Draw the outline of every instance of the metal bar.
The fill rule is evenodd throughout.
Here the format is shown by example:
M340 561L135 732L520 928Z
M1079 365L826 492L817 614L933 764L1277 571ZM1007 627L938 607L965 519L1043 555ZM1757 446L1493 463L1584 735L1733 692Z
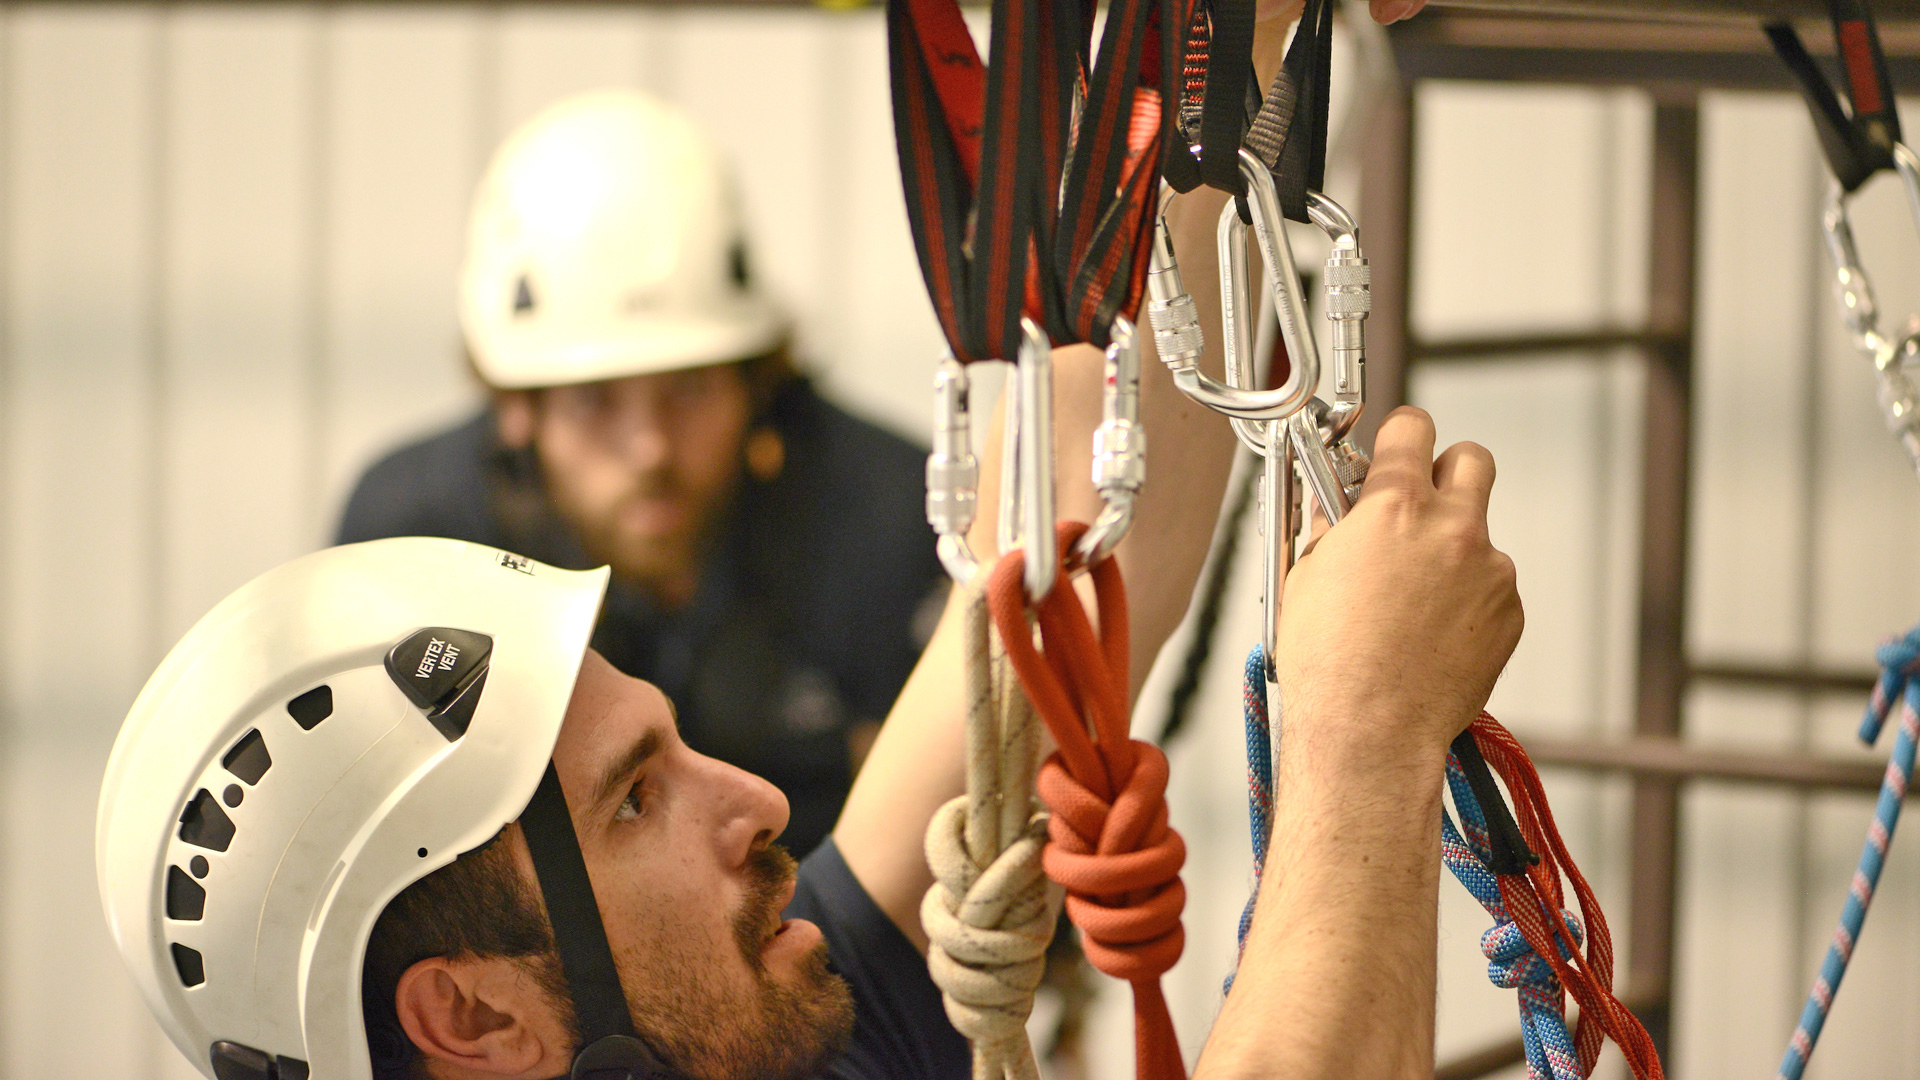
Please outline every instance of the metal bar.
M1746 751L1705 747L1666 737L1644 737L1618 742L1531 737L1524 741L1528 753L1537 765L1629 773L1635 776L1689 780L1704 779L1747 782L1816 790L1832 789L1877 792L1885 772L1885 765L1795 754Z
M1475 1080L1508 1067L1525 1061L1524 1044L1518 1036L1470 1052L1436 1067L1434 1075L1435 1080Z
M1690 456L1691 384L1699 133L1697 94L1656 99L1653 128L1652 203L1649 225L1648 329L1659 345L1648 349L1643 442L1636 734L1645 737L1677 737L1687 672L1684 650ZM1633 783L1627 992L1647 1006L1640 1015L1663 1058L1668 1050L1673 972L1673 908L1678 805L1676 779L1642 774Z
M1370 448L1381 419L1407 400L1407 367L1409 360L1410 276L1412 244L1413 96L1411 84L1404 82L1382 91L1369 123L1362 164L1361 201L1365 224L1363 238L1371 268L1372 309L1366 326L1368 407L1356 426L1356 442Z
M1791 19L1827 19L1830 12L1825 0L1429 0L1430 8L1482 9L1543 15L1613 16L1649 20L1719 19L1753 21ZM1912 0L1875 0L1874 11L1878 19L1891 21L1920 18L1920 4Z
M1870 672L1821 671L1809 668L1785 668L1732 664L1693 664L1689 676L1693 681L1812 693L1844 693L1865 695L1871 693L1878 676Z
M1665 88L1791 90L1795 87L1787 70L1773 52L1757 20L1745 23L1667 23L1586 18L1548 18L1454 10L1427 13L1389 28L1396 62L1403 79L1450 78ZM1879 29L1895 86L1920 87L1920 24L1889 23ZM1807 46L1837 71L1830 31L1808 27Z
M1644 350L1671 348L1674 343L1666 336L1635 330L1600 330L1600 331L1554 334L1532 334L1412 341L1406 349L1410 360L1425 362L1433 361L1526 358L1559 353L1600 351L1618 348L1634 348Z

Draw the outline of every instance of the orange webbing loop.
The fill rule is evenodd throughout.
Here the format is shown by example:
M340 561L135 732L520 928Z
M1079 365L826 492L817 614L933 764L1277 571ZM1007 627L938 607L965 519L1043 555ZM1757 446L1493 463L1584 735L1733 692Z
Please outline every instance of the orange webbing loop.
M1184 1063L1158 979L1181 955L1184 939L1180 918L1186 894L1178 875L1185 858L1184 842L1169 824L1164 795L1169 766L1159 747L1130 738L1129 640L1125 590L1115 559L1107 558L1091 566L1100 626L1097 637L1063 566L1052 591L1035 605L1044 653L1034 645L1025 592L1023 554L1019 550L1004 553L987 579L989 605L1009 660L1059 747L1042 766L1035 786L1052 813L1043 864L1049 877L1067 889L1066 911L1082 934L1085 954L1098 970L1131 983L1135 1004L1137 1077L1141 1080L1185 1080ZM1070 522L1059 525L1059 552L1070 552L1088 525Z
M1469 727L1486 761L1507 786L1522 836L1540 860L1523 875L1503 875L1496 878L1505 906L1533 951L1552 965L1560 981L1581 1008L1574 1039L1582 1075L1590 1075L1605 1037L1610 1036L1621 1050L1634 1076L1643 1080L1664 1080L1658 1053L1643 1026L1612 992L1613 949L1609 928L1591 887L1571 858L1560 835L1537 771L1520 743L1499 722L1483 711ZM1586 929L1584 955L1557 916L1563 907L1562 872L1573 885Z

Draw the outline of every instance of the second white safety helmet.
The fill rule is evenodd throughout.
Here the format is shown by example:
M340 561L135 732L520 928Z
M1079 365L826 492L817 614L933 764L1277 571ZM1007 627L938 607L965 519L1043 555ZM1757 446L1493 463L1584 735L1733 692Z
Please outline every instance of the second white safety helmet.
M785 316L750 285L735 193L721 154L682 111L636 91L615 90L585 94L554 105L516 131L497 151L474 197L460 288L460 318L468 346L482 378L499 389L518 389L571 384L748 359L774 350L788 330Z

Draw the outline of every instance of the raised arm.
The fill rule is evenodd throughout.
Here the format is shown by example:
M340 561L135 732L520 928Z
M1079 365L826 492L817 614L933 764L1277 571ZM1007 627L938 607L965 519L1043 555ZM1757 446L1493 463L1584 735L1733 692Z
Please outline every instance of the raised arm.
M1481 447L1460 443L1434 459L1435 427L1419 409L1400 409L1378 432L1373 470L1355 508L1299 561L1285 587L1277 666L1284 712L1269 863L1239 971L1195 1074L1195 1080L1284 1076L1294 1080L1428 1080L1433 1066L1440 795L1447 744L1477 715L1519 637L1522 619L1511 562L1489 544L1485 516L1494 474L1492 457Z

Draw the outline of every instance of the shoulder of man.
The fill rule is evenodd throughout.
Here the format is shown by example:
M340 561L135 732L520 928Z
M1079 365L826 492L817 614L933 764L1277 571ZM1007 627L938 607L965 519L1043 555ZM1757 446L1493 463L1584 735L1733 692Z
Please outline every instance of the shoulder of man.
M924 517L925 449L824 399L806 380L794 380L775 403L772 421L785 443L785 464L775 480L753 484L752 501L763 553L777 557L784 548L809 579L819 575L854 577L870 585L899 583L906 605L917 604L930 582L940 577L934 536Z
M804 381L795 381L777 399L771 420L786 444L785 463L777 479L753 483L747 493L750 557L755 575L781 595L802 624L826 633L809 634L816 660L864 685L853 687L855 711L883 715L923 645L917 618L945 581L924 511L924 449L827 401Z
M359 477L342 515L335 541L343 544L396 536L419 535L440 536L499 546L502 538L492 518L487 481L489 459L500 452L494 432L494 415L489 408L447 430L400 447L374 463Z

